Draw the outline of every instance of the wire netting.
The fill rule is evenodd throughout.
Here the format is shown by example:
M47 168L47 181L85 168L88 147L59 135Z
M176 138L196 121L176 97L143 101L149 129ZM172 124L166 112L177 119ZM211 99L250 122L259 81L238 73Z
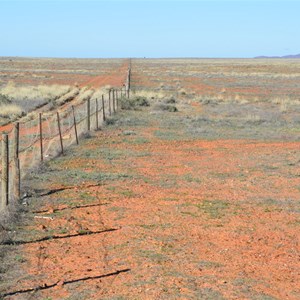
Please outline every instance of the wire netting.
M86 93L81 94L73 101L55 111L50 111L42 113L30 114L31 119L19 123L19 150L20 172L21 179L31 170L42 162L53 158L63 152L63 150L76 142L76 133L79 138L89 130L94 130L103 125L103 108L107 116L109 116L109 111L113 112L113 92L110 97L111 103L109 106L109 93L99 94L98 92ZM9 174L12 173L13 150L14 128L14 124L10 124L5 127L0 136L0 142L2 145L2 133L8 134L9 144ZM9 194L12 194L13 178L9 175L9 183L10 189ZM0 166L0 175L2 179L2 163ZM121 89L115 95L121 96ZM2 149L0 155L1 163L2 161ZM2 188L0 179L0 190ZM102 96L104 101L102 103Z

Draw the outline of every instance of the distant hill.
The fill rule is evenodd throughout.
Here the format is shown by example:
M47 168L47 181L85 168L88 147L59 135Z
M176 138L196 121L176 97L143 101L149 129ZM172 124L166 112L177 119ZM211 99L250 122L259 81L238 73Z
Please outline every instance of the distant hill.
M300 54L297 54L295 55L278 56L258 56L254 58L300 58Z

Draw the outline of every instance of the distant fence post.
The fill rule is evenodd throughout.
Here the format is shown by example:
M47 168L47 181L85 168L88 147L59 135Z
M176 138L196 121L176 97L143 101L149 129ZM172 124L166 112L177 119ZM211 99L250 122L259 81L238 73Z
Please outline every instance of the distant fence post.
M96 106L96 130L100 129L99 128L99 123L98 116L99 118L98 113L99 112L98 105L98 99L96 98L95 100L96 104L95 102Z
M109 90L109 115L110 117L112 113L111 110L111 90Z
M1 206L1 210L5 210L9 202L9 143L8 134L2 134L2 189Z
M75 109L73 105L72 106L73 119L75 134L77 146L79 143L77 130L77 126L75 114Z
M90 102L90 99L88 99L87 102L87 130L90 131L91 127L91 121L90 123L91 119Z
M41 161L43 161L43 137L42 122L42 113L39 113L39 122L40 138L40 153Z
M102 95L102 106L103 118L103 122L107 121L106 120L105 110L104 99L104 95Z
M61 153L64 154L63 141L62 137L61 128L60 119L59 112L57 112L57 118L58 128L60 140L61 149Z
M15 125L13 133L13 149L12 147L13 152L12 157L13 157L12 164L12 177L13 181L12 183L13 193L12 191L13 197L13 201L18 201L20 198L20 189L21 185L20 180L20 170L19 151L19 131L20 125L18 121Z
M131 63L130 61L130 65L128 69L127 80L126 88L127 92L127 96L129 99L130 95L130 88L131 72Z

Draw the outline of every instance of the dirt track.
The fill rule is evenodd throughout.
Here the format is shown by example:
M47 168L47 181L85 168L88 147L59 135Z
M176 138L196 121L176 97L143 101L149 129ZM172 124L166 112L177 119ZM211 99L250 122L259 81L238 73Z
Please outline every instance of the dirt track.
M147 111L122 114L116 124L96 133L93 138L85 140L80 146L69 151L67 155L49 163L42 174L32 176L29 185L34 188L37 195L29 199L29 212L9 244L4 248L10 251L8 263L15 266L5 276L2 287L5 292L19 292L4 299L256 299L299 299L299 202L299 142L262 142L251 140L205 140L188 138L179 120L187 113L195 110L195 106L185 106L177 113L152 114Z

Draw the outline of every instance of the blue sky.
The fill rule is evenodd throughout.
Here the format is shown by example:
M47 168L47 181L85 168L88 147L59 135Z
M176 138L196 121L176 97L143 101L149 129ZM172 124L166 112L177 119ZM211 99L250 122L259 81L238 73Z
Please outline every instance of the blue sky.
M300 40L299 36L300 22L300 1L294 0L267 0L263 1L251 0L175 1L168 0L162 1L157 0L147 1L113 1L93 0L30 1L0 0L0 56L68 57L251 57L259 55L283 55L300 53Z

